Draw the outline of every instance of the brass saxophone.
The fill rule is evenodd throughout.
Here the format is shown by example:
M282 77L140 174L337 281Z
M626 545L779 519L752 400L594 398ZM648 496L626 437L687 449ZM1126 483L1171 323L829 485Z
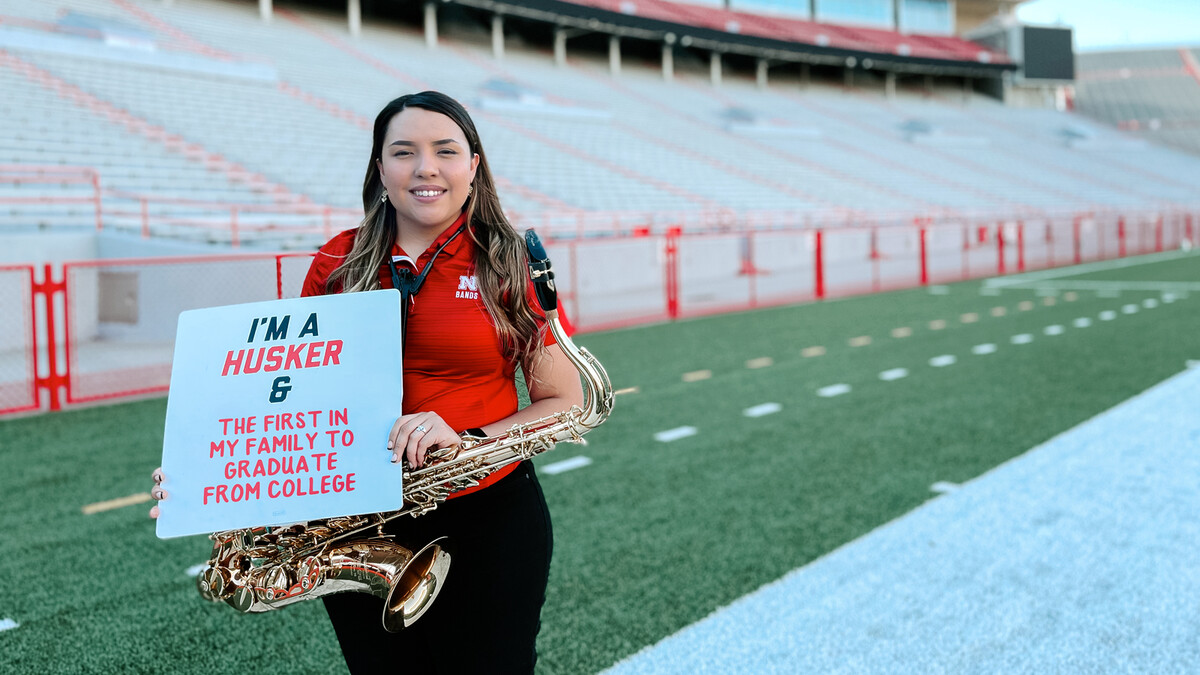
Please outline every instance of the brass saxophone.
M381 526L404 515L416 517L434 510L451 492L473 486L496 470L554 448L557 442L582 442L583 435L609 418L615 395L604 367L586 349L576 346L566 334L558 318L556 292L551 264L534 230L525 233L530 272L537 298L556 341L581 374L585 397L583 405L507 429L503 434L480 439L464 434L459 446L434 451L425 467L403 471L403 508L393 512L347 516L284 526L243 529L213 533L214 548L206 568L196 579L201 596L214 602L223 601L243 613L269 611L338 592L365 592L384 599L383 627L394 633L418 620L432 604L445 582L451 557L441 546L442 537L414 552L390 540Z

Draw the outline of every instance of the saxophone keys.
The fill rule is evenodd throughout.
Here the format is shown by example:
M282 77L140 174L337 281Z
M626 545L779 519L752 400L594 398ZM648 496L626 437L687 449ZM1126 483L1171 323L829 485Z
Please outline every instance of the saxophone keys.
M280 593L285 593L293 586L293 581L287 567L283 565L273 567L266 575L265 580L265 587L276 597L280 597Z
M227 570L209 566L197 576L197 588L204 599L215 602L223 600L229 595L230 577Z

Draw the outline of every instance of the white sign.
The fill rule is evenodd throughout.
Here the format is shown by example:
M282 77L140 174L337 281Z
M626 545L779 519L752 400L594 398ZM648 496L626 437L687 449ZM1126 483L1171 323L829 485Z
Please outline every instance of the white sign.
M400 294L392 289L191 310L180 314L167 409L162 464L168 498L161 502L156 535L163 538L364 513L398 510L402 506L401 465L391 463L386 444L389 431L402 409Z

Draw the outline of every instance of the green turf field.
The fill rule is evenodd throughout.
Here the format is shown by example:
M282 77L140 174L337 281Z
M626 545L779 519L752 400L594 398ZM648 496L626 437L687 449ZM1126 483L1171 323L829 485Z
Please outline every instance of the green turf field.
M993 289L975 282L713 317L578 337L604 363L621 394L610 422L590 435L587 447L565 446L536 460L540 466L585 454L592 464L542 479L555 522L555 557L539 648L543 673L593 673L936 496L930 485L965 481L1176 373L1199 356L1200 298L1200 257L1194 255ZM82 506L145 491L160 455L165 401L155 400L1 422L4 555L0 560L0 617L19 625L0 632L0 672L345 672L321 603L307 603L279 612L246 616L200 601L187 570L208 558L207 538L157 540L144 503L83 516ZM656 432L694 426L696 434L665 443L654 439ZM772 402L779 411L749 418L743 411ZM1096 281L1109 282L1102 290L1080 287Z

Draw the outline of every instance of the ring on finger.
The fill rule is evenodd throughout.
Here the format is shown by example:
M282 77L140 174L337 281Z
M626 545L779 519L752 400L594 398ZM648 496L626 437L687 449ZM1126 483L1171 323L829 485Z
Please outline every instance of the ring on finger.
M428 430L423 425L419 425L415 427L414 431L418 431L422 433L426 433Z

